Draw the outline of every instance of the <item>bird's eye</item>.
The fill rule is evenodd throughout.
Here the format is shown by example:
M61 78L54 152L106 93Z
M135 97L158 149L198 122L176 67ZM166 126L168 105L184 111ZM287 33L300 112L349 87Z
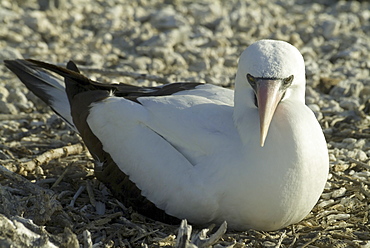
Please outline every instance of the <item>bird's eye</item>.
M284 79L283 80L283 84L286 88L290 86L291 85L294 78L294 75L292 75Z
M248 73L246 76L249 83L249 85L250 83L252 87L256 84L256 80L252 75Z

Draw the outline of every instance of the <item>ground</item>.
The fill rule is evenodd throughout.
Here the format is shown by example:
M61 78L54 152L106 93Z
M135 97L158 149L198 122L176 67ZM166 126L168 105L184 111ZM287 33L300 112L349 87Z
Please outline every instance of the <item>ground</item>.
M370 227L369 223L370 183L370 81L369 76L370 24L370 6L368 1L285 1L206 1L199 3L184 1L91 1L87 0L65 1L15 1L5 0L0 3L0 59L33 58L63 65L70 59L81 65L83 74L103 82L118 81L142 85L157 85L164 82L187 81L199 81L232 87L238 56L245 47L258 39L267 38L286 40L296 46L305 57L307 78L306 102L315 113L323 129L329 147L330 171L326 187L317 205L303 221L278 231L268 232L249 230L242 232L228 231L218 239L215 235L208 242L215 247L370 247ZM92 159L78 136L42 102L31 93L1 63L0 71L0 247L173 247L182 236L177 234L179 227L156 222L141 215L114 199L108 189L94 177ZM202 238L193 240L200 248ZM215 226L208 237L220 227ZM144 72L155 76L137 75ZM193 229L193 234L198 234L201 230Z

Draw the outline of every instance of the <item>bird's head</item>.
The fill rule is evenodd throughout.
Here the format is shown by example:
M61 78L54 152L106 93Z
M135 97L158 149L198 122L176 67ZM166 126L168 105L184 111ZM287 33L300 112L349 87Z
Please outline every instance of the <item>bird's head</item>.
M260 145L264 146L265 140L273 117L277 106L285 101L293 100L304 103L305 87L305 67L303 58L298 49L286 42L273 40L261 40L250 45L242 54L239 60L238 69L236 79L235 105L239 104L243 102L251 107L258 108L260 120Z

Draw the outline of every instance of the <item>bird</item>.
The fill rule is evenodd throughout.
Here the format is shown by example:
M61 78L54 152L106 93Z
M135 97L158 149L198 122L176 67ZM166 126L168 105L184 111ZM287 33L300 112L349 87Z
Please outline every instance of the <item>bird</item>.
M327 145L321 127L312 111L305 104L305 90L306 84L304 59L297 48L285 41L264 39L254 42L243 51L239 58L234 90L206 83L180 82L151 87L142 87L121 83L108 84L96 82L82 75L74 62L68 61L66 68L31 59L4 60L5 64L27 87L47 104L73 128L77 130L95 161L95 172L97 179L103 182L119 200L151 218L169 223L184 219L195 225L204 226L212 223L219 224L226 221L231 230L242 230L253 229L267 231L277 230L299 222L308 215L319 199L327 180L329 165Z

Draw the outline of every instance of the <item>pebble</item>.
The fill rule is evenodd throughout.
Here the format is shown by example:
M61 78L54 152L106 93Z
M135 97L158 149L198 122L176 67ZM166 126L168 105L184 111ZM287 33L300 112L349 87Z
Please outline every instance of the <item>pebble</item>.
M16 48L8 47L3 47L5 48L0 48L0 60L3 61L5 59L22 59L23 57L21 53Z
M335 201L332 199L324 201L323 201L318 204L318 207L325 208L325 207L333 205Z
M174 8L169 6L165 8L155 12L150 19L150 22L152 26L160 30L174 29L177 28L188 25L187 21L180 13L176 12Z
M135 58L134 59L133 61L134 62L130 63L131 67L135 70L141 70L145 71L151 63L151 59L148 57L143 56Z
M346 192L346 188L344 187L342 187L338 189L333 191L331 197L334 198L338 198L344 196Z
M348 98L350 99L344 99L340 100L339 105L341 107L344 109L349 110L354 110L359 109L360 104L358 100L359 99Z
M0 113L3 114L16 114L18 113L18 109L11 103L5 102L0 100Z
M343 112L343 110L340 106L340 105L337 101L333 100L329 100L329 101L325 103L323 108L321 108L323 112L326 112L339 113Z
M198 72L205 71L209 70L210 66L210 62L209 59L205 58L202 60L195 58L193 58L191 63L189 67L190 72L191 71Z
M332 37L338 34L340 25L340 21L336 19L331 16L328 15L327 17L329 17L327 20L323 21L322 27L323 31L323 35L326 39L330 39Z
M6 87L5 87L1 85L0 86L0 100L5 101L6 101L7 97L9 96L9 92Z
M328 223L329 222L343 220L349 219L352 216L349 214L334 214L327 216Z
M47 17L46 19L46 13L42 11L30 11L28 15L25 16L23 20L28 27L30 28L35 32L44 33L51 32L49 33L55 32L55 27L54 29L52 22L51 24Z
M365 145L366 141L365 139L360 139L358 140L354 138L346 138L342 140L342 143L344 143L346 148L349 149L359 148L360 149Z
M368 158L367 154L363 151L359 149L354 149L352 150L347 152L347 156L355 159L361 161L366 161Z

